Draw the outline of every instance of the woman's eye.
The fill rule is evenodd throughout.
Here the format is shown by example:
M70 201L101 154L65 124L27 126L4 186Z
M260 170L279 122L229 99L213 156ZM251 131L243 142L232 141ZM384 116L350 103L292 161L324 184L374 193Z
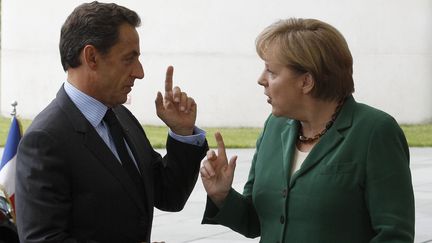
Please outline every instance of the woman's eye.
M271 78L274 78L276 75L274 72L269 69L267 69L265 70L269 73Z

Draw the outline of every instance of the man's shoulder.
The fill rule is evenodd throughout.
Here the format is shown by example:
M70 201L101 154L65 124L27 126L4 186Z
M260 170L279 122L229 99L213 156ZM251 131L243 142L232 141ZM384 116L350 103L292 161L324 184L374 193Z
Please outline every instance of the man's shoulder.
M28 133L34 131L43 131L55 134L59 133L62 134L67 130L66 128L70 122L68 122L68 116L61 108L56 101L55 98L51 103L46 106L42 111L37 114L30 125L26 131Z

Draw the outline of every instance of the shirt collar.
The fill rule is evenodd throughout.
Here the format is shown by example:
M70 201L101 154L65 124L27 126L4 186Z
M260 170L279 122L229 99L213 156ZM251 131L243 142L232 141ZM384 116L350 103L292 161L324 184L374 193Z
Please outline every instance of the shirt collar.
M66 92L72 101L82 113L85 117L91 124L94 127L98 126L101 122L108 108L104 104L90 96L84 93L75 87L70 83L67 80L64 84L64 88Z

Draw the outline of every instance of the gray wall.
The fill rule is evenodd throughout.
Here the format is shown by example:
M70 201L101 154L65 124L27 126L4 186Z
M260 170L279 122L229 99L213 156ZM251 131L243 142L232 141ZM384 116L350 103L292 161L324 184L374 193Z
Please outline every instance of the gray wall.
M257 85L256 80L263 68L263 63L255 53L254 41L259 32L266 26L278 19L289 17L317 18L332 24L345 35L354 57L355 98L359 101L370 104L391 114L401 123L419 123L432 121L432 0L370 0L356 1L334 0L306 0L302 1L270 0L265 1L251 0L171 0L149 1L120 0L116 2L139 12L143 22L139 30L141 41L142 61L145 71L145 79L136 81L128 106L135 113L139 120L147 124L161 124L155 113L154 102L157 90L163 90L164 74L167 65L175 65L175 83L186 90L198 103L198 126L261 126L270 111L261 87ZM51 0L38 1L26 0L3 0L2 15L1 114L8 115L11 109L10 102L16 99L19 103L18 110L21 117L32 118L51 101L66 76L61 67L58 51L59 30L67 15L82 1L74 0L65 1Z

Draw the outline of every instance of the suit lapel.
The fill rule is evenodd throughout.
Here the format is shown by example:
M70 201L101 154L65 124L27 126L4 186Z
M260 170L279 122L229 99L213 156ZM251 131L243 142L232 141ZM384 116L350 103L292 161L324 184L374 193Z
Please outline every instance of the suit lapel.
M114 155L97 133L96 131L89 131L85 136L84 142L87 147L98 159L104 166L123 186L125 190L131 197L135 202L138 208L145 212L144 204L143 203L142 198L139 193L136 189L136 187L130 177Z
M129 117L124 110L125 109L115 108L114 110L124 131L128 145L131 150L135 160L137 163L144 185L147 201L153 201L152 191L151 185L154 184L150 182L149 172L151 169L149 166L149 162L152 161L151 154L148 150L152 150L149 144L146 148L145 142L146 140L138 136L142 133L137 133L137 131L132 131L127 128L135 127L136 125Z
M289 120L286 127L283 131L282 130L281 137L283 152L283 170L288 173L284 173L287 183L290 179L290 175L292 160L293 158L295 145L298 132L298 122L293 120Z
M139 148L138 150L137 145L143 145L144 147L143 140L137 135L136 131L131 131L127 128L134 127L135 125L136 124L132 122L125 113L122 109L116 108L114 111L122 127L125 134L128 145L132 151L134 157L137 162L141 175L143 175L145 171L149 169L148 165L146 162L153 160L151 158L151 154L149 153L141 153Z
M82 134L84 146L88 148L88 149L97 159L119 182L130 196L132 200L134 200L138 208L139 208L146 213L142 200L133 183L114 155L96 131L67 95L63 87L62 87L57 94L56 99L57 103L65 113L77 133Z
M344 139L344 135L343 131L351 126L352 120L353 109L355 102L352 96L348 97L337 118L335 122L332 127L328 131L313 148L308 155L303 163L301 167L292 177L290 181L290 188L295 184L296 179L306 173L322 160L332 150Z

